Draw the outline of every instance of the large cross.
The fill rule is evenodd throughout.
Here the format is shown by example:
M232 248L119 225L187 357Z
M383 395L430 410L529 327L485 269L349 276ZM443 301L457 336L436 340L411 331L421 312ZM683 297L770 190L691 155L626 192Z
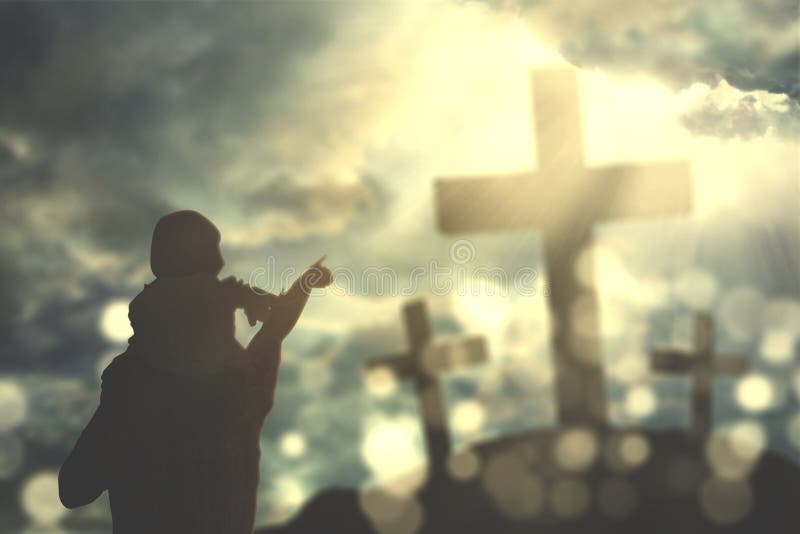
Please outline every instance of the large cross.
M487 351L483 337L472 337L456 342L438 345L433 345L430 322L424 301L413 301L404 306L404 316L409 349L408 353L387 356L375 359L367 363L368 370L379 368L386 368L392 371L397 378L411 380L415 383L419 406L424 426L424 433L430 469L433 475L441 475L444 471L451 448L447 419L447 413L440 384L437 375L447 370L468 365L481 363L487 361Z
M547 280L550 291L549 305L555 327L552 342L555 372L558 417L562 424L600 424L605 421L606 410L596 295L591 283L582 286L576 278L576 261L580 253L592 244L592 226L600 221L625 217L657 217L687 212L691 206L690 170L686 161L633 166L623 164L589 169L583 164L582 131L576 76L572 70L545 70L533 72L533 101L539 171L492 176L451 178L437 181L435 185L439 228L447 234L537 227L542 234ZM574 329L572 316L577 308L582 312L580 329Z
M694 317L693 346L691 350L667 349L655 349L652 355L651 368L658 372L691 374L693 378L692 391L692 431L695 436L703 437L709 434L712 422L712 381L715 374L723 373L736 376L744 374L748 368L748 361L742 357L715 355L713 351L714 333L713 321L709 313L699 313Z

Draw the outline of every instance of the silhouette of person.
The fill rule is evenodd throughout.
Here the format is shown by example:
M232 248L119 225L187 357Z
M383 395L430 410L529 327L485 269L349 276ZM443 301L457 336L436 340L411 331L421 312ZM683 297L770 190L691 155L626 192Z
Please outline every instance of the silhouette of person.
M69 509L93 502L105 489L109 491L114 533L252 533L254 523L260 454L259 437L266 417L273 407L282 341L295 325L313 288L323 288L331 283L331 272L318 260L285 293L278 296L254 291L236 278L217 279L224 263L220 250L220 233L208 219L193 211L179 211L161 218L154 229L151 250L151 269L156 278L131 302L129 314L134 333L125 352L113 360L103 373L100 404L59 472L60 501ZM246 350L234 338L234 316L237 308L244 309L251 323L264 322Z

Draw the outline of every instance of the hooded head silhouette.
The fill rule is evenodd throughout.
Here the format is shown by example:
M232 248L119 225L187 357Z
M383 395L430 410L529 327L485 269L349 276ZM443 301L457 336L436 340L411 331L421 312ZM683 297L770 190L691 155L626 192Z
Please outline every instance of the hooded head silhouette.
M217 276L224 265L220 247L221 233L211 221L196 211L185 210L175 212L162 217L155 226L151 246L151 269L154 275L159 278L179 277L202 273Z

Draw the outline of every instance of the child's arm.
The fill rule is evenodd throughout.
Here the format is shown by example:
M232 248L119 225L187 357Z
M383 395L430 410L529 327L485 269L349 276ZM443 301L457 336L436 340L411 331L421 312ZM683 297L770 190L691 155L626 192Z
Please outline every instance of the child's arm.
M287 293L280 296L274 312L251 341L247 348L256 372L248 376L249 386L253 400L254 411L260 424L273 407L275 391L277 383L282 341L295 325L307 302L311 289L325 287L331 283L331 271L322 265L325 257L323 256L293 284Z
M326 256L323 256L297 279L288 291L280 295L276 295L258 290L233 277L222 280L222 284L226 288L227 294L237 308L243 308L251 326L255 325L258 320L263 323L262 329L264 336L281 341L292 330L301 315L312 289L327 287L331 282L331 271L322 264Z
M253 288L242 281L233 277L229 277L221 281L223 285L226 288L227 294L233 303L235 308L240 308L244 310L250 325L254 327L257 321L264 323L268 321L272 314L272 310L278 303L280 299L279 296Z
M287 292L279 297L273 308L273 312L270 316L269 321L264 323L262 330L267 338L279 341L283 340L295 326L306 304L312 289L327 287L331 282L332 272L322 264L325 259L324 255L296 280Z

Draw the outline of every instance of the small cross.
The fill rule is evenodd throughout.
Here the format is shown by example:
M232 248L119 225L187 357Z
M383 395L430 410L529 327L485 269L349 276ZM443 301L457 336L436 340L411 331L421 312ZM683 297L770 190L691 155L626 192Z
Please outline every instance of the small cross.
M714 375L723 373L739 377L747 371L749 364L747 359L737 356L715 355L713 351L714 330L713 321L709 313L696 313L693 330L694 346L689 350L667 349L655 349L652 355L651 368L656 371L670 373L691 374L693 378L692 391L692 409L693 413L692 428L693 434L699 437L707 435L711 431L712 415L712 405L711 401L712 383Z
M400 379L412 380L415 384L421 414L423 421L426 444L431 474L439 475L444 473L447 459L451 449L447 418L447 412L437 374L451 369L485 362L488 358L484 339L480 337L472 337L457 342L439 345L433 345L430 323L425 303L421 301L415 301L404 305L404 316L409 349L408 353L388 356L372 360L367 363L367 369L388 368Z
M663 217L687 212L691 206L690 168L686 161L663 162L640 165L614 165L591 168L584 165L581 118L577 80L573 70L535 70L533 77L533 103L539 168L537 172L520 172L494 176L449 178L435 183L439 229L446 233L456 233L510 230L535 227L542 233L547 282L550 290L549 307L556 326L552 339L558 418L562 425L605 424L606 408L596 291L582 287L575 275L577 259L591 243L593 225L604 221L626 217ZM573 309L578 302L588 303L580 332L573 328Z

